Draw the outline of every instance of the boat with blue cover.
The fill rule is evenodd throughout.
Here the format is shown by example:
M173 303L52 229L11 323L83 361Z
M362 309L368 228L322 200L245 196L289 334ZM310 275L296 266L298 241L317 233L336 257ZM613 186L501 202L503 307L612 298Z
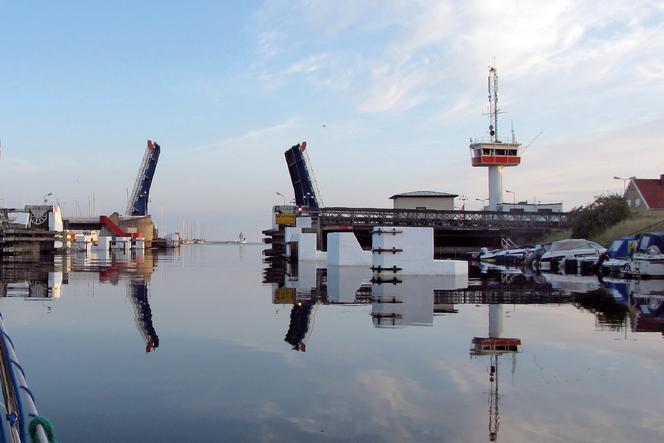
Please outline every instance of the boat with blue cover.
M625 273L628 277L635 278L664 278L664 232L656 232L654 233L646 233L639 235L636 241L636 248L625 269Z
M601 255L598 261L598 266L601 270L603 274L618 273L624 272L628 264L632 254L636 249L637 241L635 236L626 236L614 240L604 254Z

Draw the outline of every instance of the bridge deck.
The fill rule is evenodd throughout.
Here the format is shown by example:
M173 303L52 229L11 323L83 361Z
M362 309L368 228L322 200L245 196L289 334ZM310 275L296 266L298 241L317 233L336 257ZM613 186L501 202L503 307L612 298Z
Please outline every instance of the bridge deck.
M452 211L399 209L355 208L335 207L325 208L305 208L302 214L311 216L314 221L322 227L343 226L367 227L372 226L405 226L428 227L456 230L514 229L540 231L552 229L567 229L569 225L569 213L527 212L460 211Z

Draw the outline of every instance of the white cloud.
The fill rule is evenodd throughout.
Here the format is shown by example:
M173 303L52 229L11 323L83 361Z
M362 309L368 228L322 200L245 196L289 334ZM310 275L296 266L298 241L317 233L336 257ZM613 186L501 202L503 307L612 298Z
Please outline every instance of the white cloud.
M321 68L322 66L326 64L329 54L322 54L318 55L313 55L292 65L292 66L285 71L285 74L300 73L310 73Z
M341 68L353 72L353 79L344 83L345 87L352 89L358 112L377 112L408 109L428 101L466 89L469 77L474 78L478 68L491 64L495 55L501 73L515 81L524 78L526 83L541 84L548 81L550 88L584 95L584 89L601 82L612 88L624 88L626 77L643 80L652 85L664 44L661 30L652 16L662 10L649 2L613 2L609 5L592 2L553 1L545 3L516 1L500 2L481 0L467 2L433 1L411 2L346 2L330 4L316 1L297 2L288 11L290 15L286 25L279 19L274 26L286 42L278 52L287 60L295 55L300 61L291 63L287 73L320 71L320 57L334 47L335 59L343 61L319 73L329 79ZM319 86L327 84L315 75L305 79ZM274 2L268 2L265 10L274 10ZM589 93L598 93L592 87Z

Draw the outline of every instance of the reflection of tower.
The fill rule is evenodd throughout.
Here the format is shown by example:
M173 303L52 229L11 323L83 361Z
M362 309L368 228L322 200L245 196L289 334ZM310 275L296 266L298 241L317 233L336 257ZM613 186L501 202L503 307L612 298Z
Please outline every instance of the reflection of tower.
M489 403L489 441L497 441L500 419L498 405L499 401L498 380L499 356L508 353L512 354L513 360L513 369L515 362L515 354L521 352L521 340L513 338L503 338L503 304L491 304L489 307L489 338L483 338L475 337L472 341L471 356L490 355L490 374L489 378L490 382Z
M498 79L496 67L490 67L488 82L490 127L489 125L490 140L477 139L470 144L472 167L487 167L489 178L489 205L488 210L493 211L499 210L498 206L503 202L502 174L504 166L516 166L520 164L521 158L521 144L516 143L513 131L511 143L500 141L498 137L498 121L497 117L499 113L498 102Z
M148 286L146 280L132 280L129 289L130 299L133 305L135 313L135 320L138 328L146 343L146 353L159 346L159 339L153 326L151 309L148 298Z

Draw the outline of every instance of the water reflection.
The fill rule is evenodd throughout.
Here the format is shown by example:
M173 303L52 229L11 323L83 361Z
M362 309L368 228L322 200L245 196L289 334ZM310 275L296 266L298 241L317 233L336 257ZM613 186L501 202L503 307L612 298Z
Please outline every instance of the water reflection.
M499 357L506 355L511 356L512 368L512 374L514 374L516 366L516 354L521 352L521 340L517 338L503 338L503 304L489 304L489 318L488 337L474 337L472 340L472 346L470 352L471 356L480 357L489 357L489 375L490 389L488 393L489 415L489 441L497 441L500 424L499 403L500 398L499 393Z
M306 343L314 327L318 304L307 301L300 301L293 304L291 311L289 328L284 340L292 345L293 350L306 352Z
M628 303L629 313L632 331L637 332L660 332L664 337L664 281L660 280L629 280L626 287L629 294Z
M149 300L149 283L159 260L173 261L178 259L179 250L158 251L148 250L114 250L106 251L74 252L68 255L41 256L39 260L5 260L0 267L0 285L2 297L21 297L28 301L54 302L59 298L63 285L76 285L82 283L93 283L117 285L123 283L127 289L127 297L134 307L135 323L139 332L144 339L147 353L159 346L159 338L153 325L152 312Z
M442 276L436 277L416 276L404 277L399 281L384 283L371 282L371 269L359 267L322 267L320 262L304 261L281 271L268 268L264 273L264 281L273 285L273 304L293 304L290 329L286 340L296 349L303 350L297 337L309 334L315 306L319 304L336 305L372 304L371 318L375 327L430 326L436 314L453 314L458 312L454 305L464 304L561 305L570 304L578 308L595 314L598 330L621 330L626 327L633 332L664 332L664 280L626 280L606 279L593 275L572 275L526 271L516 268L488 268L484 263L472 268L469 280L462 276Z
M513 384L517 365L516 355L522 352L521 338L503 336L503 323L507 318L503 306L542 305L553 307L575 306L580 311L592 313L595 317L595 328L600 331L660 332L664 334L664 281L644 280L606 280L596 276L548 274L511 268L493 269L481 266L472 269L469 279L454 277L406 277L392 283L372 283L370 270L365 268L321 267L314 262L301 262L292 270L287 267L281 272L273 270L264 272L265 282L272 284L274 304L292 304L289 327L285 340L296 350L306 352L306 343L313 333L317 310L320 305L371 305L371 321L375 328L389 328L433 326L435 316L459 314L459 305L487 306L488 312L488 335L471 337L470 358L485 360L489 386L486 395L488 406L488 441L497 441L501 422L499 406L502 397L499 390L499 375L503 366L511 373Z
M146 353L159 346L159 338L154 328L152 320L152 313L148 298L148 285L146 280L135 278L130 281L128 291L130 299L134 307L135 319L137 326L146 343Z
M664 281L660 280L617 279L599 277L595 275L569 275L562 273L523 273L519 268L497 269L488 269L484 266L476 268L473 280L479 283L480 290L473 301L466 298L466 302L487 303L501 302L519 304L571 304L579 309L593 313L596 318L596 329L603 330L641 332L659 332L664 334L664 322L661 305L664 298Z
M358 268L324 268L309 262L269 283L266 276L280 273L263 269L260 246L193 245L182 248L179 256L149 255L72 256L69 260L24 267L8 262L2 271L6 286L25 288L2 300L2 311L42 412L55 424L59 441L216 441L222 436L230 441L390 441L411 442L456 441L657 441L661 423L640 421L645 416L661 416L661 314L662 282L587 279L586 285L541 274L473 270L468 281L404 277L400 283L372 284L370 270ZM30 282L41 284L47 296L38 303L26 303ZM649 383L633 383L635 370ZM60 298L51 296L59 282ZM54 307L49 315L42 306Z

